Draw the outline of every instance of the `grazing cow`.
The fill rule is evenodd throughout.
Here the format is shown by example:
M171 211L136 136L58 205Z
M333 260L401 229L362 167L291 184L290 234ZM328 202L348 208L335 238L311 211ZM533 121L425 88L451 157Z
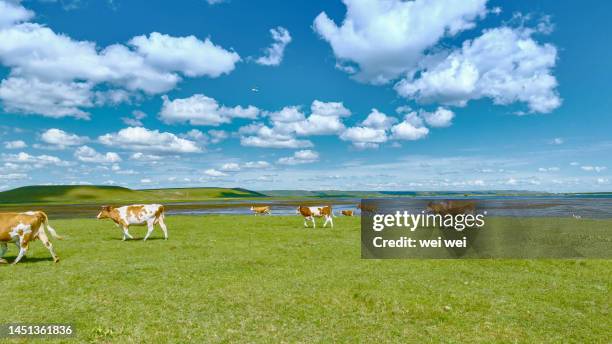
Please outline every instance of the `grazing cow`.
M342 210L341 213L342 215L347 216L354 216L354 211L352 210Z
M359 203L356 207L362 211L362 213L374 213L377 209L378 208L374 205L365 205L361 203Z
M304 226L308 228L307 221L308 220L312 221L313 228L316 228L315 217L324 217L325 221L323 227L326 227L327 223L330 222L333 229L333 222L332 218L333 214L332 208L329 204L328 206L314 206L310 207L306 206L299 206L296 211L304 217Z
M30 211L21 213L0 213L0 263L7 264L7 260L2 259L8 248L6 243L11 242L15 242L19 249L19 254L12 264L17 264L26 253L29 247L29 243L37 238L41 240L44 245L48 250L56 263L59 261L59 257L55 254L53 247L45 231L45 227L54 238L62 239L48 223L48 217L43 211Z
M270 214L270 206L251 206L250 210L256 215L261 215Z
M144 240L148 239L152 232L155 224L159 224L164 234L164 238L167 239L168 235L167 228L164 222L164 213L165 209L163 205L155 204L151 204L143 205L139 204L119 207L106 206L102 206L100 213L97 216L98 219L102 219L109 218L115 222L117 226L123 228L123 238L124 242L128 238L133 239L133 237L129 234L128 229L130 225L148 225L148 230Z

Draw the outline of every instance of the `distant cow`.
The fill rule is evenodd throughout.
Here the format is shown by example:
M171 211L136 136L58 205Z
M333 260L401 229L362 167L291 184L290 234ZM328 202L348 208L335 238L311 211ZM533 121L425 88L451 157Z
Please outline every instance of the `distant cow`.
M258 215L270 214L270 206L251 206L250 210L256 215L260 214Z
M48 217L43 211L29 211L21 213L0 213L0 263L8 263L2 258L8 249L7 242L15 242L19 249L19 254L12 264L17 264L27 252L30 242L38 238L50 252L54 262L58 262L59 258L55 253L52 244L46 234L45 227L54 238L62 239L48 223Z
M324 217L325 221L323 227L326 227L327 223L330 222L333 229L333 222L332 217L333 215L332 208L329 204L328 206L310 206L312 207L304 206L299 206L296 211L304 217L304 226L308 228L307 221L308 220L312 221L313 228L316 228L315 217Z
M352 210L342 210L341 213L342 215L347 216L354 216L354 211Z
M447 201L442 202L438 203L429 202L427 209L432 212L436 214L444 215L451 214L449 215L468 214L473 214L475 210L475 202Z
M362 213L372 213L376 211L377 209L378 208L374 205L365 205L361 203L359 203L356 207L362 211Z
M106 206L102 206L100 213L97 216L98 219L102 219L109 218L115 222L117 226L123 228L123 241L128 238L133 239L128 230L130 225L148 225L148 230L144 240L148 239L152 232L155 224L159 224L164 234L164 238L167 239L168 235L167 228L164 222L164 213L165 209L163 205L155 204L139 204L119 207Z

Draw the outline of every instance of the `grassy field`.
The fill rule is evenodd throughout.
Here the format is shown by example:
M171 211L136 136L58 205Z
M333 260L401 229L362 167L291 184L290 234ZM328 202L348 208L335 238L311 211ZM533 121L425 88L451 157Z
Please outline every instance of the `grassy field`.
M134 190L116 186L79 186L59 185L39 186L35 185L22 187L16 189L0 192L0 204L77 204L98 203L155 202L180 202L243 197L263 197L263 194L240 188L220 188L214 187L192 188L177 188Z
M336 218L335 229L304 229L300 217L209 216L191 217L168 216L167 221L171 237L168 241L160 240L161 232L156 229L154 240L122 242L120 231L111 222L90 220L51 220L51 224L67 239L54 242L62 261L54 265L40 242L32 243L33 250L25 261L15 266L0 266L4 295L5 322L68 322L76 325L78 342L194 343L211 342L366 342L463 343L468 342L609 343L612 324L610 313L611 260L360 260L359 218ZM145 228L135 226L131 232L137 239L144 236ZM12 245L6 258L12 260L16 250Z

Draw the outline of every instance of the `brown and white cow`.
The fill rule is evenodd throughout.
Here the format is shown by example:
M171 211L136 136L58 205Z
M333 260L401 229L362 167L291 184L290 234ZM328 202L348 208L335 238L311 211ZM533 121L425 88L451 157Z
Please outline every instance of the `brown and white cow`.
M251 206L250 210L256 215L261 215L270 214L270 206Z
M164 214L165 209L163 205L157 204L136 204L120 207L106 206L102 206L100 213L97 216L98 219L110 218L119 227L123 228L123 238L124 242L128 238L133 239L128 230L130 225L147 225L148 229L147 233L144 238L144 241L148 239L152 232L155 224L159 224L164 234L164 238L167 239L168 235L167 228L164 222L165 215Z
M307 221L308 220L312 221L313 228L316 228L315 217L324 217L325 221L323 227L326 227L327 223L330 222L333 229L333 219L332 221L333 213L332 208L329 204L328 206L299 206L296 211L304 217L304 226L308 228Z
M50 252L54 262L58 262L59 258L55 253L52 245L45 231L45 227L54 238L62 239L48 223L48 217L43 211L29 211L20 213L0 213L0 263L7 263L6 260L2 259L8 248L6 243L15 242L20 252L12 264L17 264L27 252L30 242L38 238Z
M354 216L354 211L352 210L342 210L341 213L342 215L347 216Z

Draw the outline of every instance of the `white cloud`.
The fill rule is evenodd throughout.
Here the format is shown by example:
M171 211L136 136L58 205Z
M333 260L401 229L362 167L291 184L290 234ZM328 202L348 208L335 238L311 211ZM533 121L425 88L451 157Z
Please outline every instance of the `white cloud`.
M27 175L23 173L11 173L7 174L0 174L0 180L15 180L26 179L27 177Z
M446 127L450 126L455 115L454 112L449 110L442 107L438 107L434 112L421 111L420 115L430 127Z
M204 171L204 174L211 177L218 177L227 176L227 174L218 170L214 169L208 169Z
M41 134L40 139L45 143L52 145L61 149L70 146L74 146L83 144L89 140L87 137L79 136L75 134L69 133L57 128L53 128L47 130Z
M224 3L229 1L227 0L206 0L206 2L210 5L214 5Z
M17 23L29 20L34 16L33 12L26 9L17 3L15 3L4 1L0 1L0 29L5 27L9 27Z
M486 15L486 0L466 0L462 1L444 0L418 0L414 1L392 0L343 0L348 10L341 26L337 26L324 12L319 14L314 21L314 30L330 44L339 63L343 70L356 72L355 76L358 80L375 83L385 83L415 69L425 50L434 46L443 38L453 36L460 32L474 27L476 19Z
M274 122L286 123L290 123L300 121L304 121L305 117L304 113L301 111L299 106L286 106L279 111L271 112L266 112L266 115Z
M601 172L607 169L607 167L603 166L596 166L584 165L586 166L581 166L581 169L585 171L592 172Z
M108 152L105 154L100 153L88 146L81 146L75 151L74 156L79 160L84 162L95 163L115 163L121 161L120 156L116 153L112 152Z
M347 117L351 115L351 111L344 106L343 102L323 102L315 99L311 105L311 111L312 115L315 115L327 117Z
M578 166L581 164L578 162L570 162L570 165L573 166Z
M397 119L393 117L390 117L376 109L372 109L372 110L366 119L362 123L362 125L376 129L389 129L393 124L397 122Z
M92 84L84 82L42 81L36 78L9 77L0 83L0 99L6 112L11 112L27 114L38 114L49 117L58 118L70 116L83 119L88 119L90 114L80 109L93 107L91 88Z
M552 167L544 168L546 167L541 167L537 169L539 170L537 171L542 172L556 172L560 170L558 167Z
M555 138L549 141L550 144L556 145L560 145L564 143L564 139L558 137L556 138Z
M556 90L557 82L551 71L557 61L557 50L552 44L540 44L531 37L535 30L523 28L514 29L507 27L486 30L480 37L464 42L461 48L452 51L443 59L436 58L419 73L409 75L395 86L396 91L402 96L422 102L439 102L450 105L465 106L468 101L483 98L491 98L495 104L506 105L516 102L526 103L530 112L549 113L561 105L561 100Z
M157 130L150 130L143 127L129 127L123 129L116 133L111 133L100 136L98 139L101 143L108 146L117 147L130 150L166 152L183 153L194 153L202 151L194 141L181 138L172 133L166 132L161 132Z
M367 127L352 127L347 129L340 135L340 139L346 141L350 141L355 147L360 148L376 148L379 144L387 141L387 137L386 133L384 129L378 129Z
M285 157L278 159L277 163L282 164L288 165L292 165L305 164L315 162L320 158L318 152L310 150L301 150L294 153L293 156Z
M239 164L235 163L224 163L220 169L220 170L226 172L237 172L241 170Z
M135 152L137 153L133 153L130 157L130 160L143 161L158 161L163 159L163 157L158 155L148 154L147 154L140 152Z
M286 46L290 43L292 39L290 34L288 30L284 28L279 26L279 27L271 29L270 32L274 41L271 46L266 48L264 56L262 56L256 59L256 63L263 65L270 66L278 66L282 62Z
M10 69L10 77L0 84L0 99L8 112L36 114L52 117L72 116L85 119L90 115L84 110L95 105L112 104L129 100L131 92L136 93L159 94L173 89L183 76L190 77L208 76L213 78L232 71L240 58L236 52L226 50L212 43L210 39L200 40L194 36L174 37L154 32L147 36L136 36L127 45L115 44L100 48L93 42L75 40L66 35L57 33L43 25L21 21L29 19L34 15L20 6L0 1L0 63ZM107 91L91 91L100 84L109 87Z
M249 125L241 128L239 132L242 134L240 141L242 146L248 146L264 148L306 148L314 146L309 140L299 140L291 133L283 133L266 126L259 124Z
M608 178L597 178L597 183L600 184L609 184L610 182Z
M188 123L192 125L211 126L218 126L218 125L231 122L232 118L240 118L255 119L259 115L260 109L250 105L245 108L241 106L231 107L222 106L214 99L201 94L196 94L190 97L181 99L170 100L167 96L163 96L163 105L160 114L160 119L167 123Z
M147 114L140 110L134 110L131 117L122 117L121 119L126 125L135 127L138 126L143 126L142 119L146 118Z
M243 167L249 169L262 169L270 167L270 163L269 163L265 161L251 161L243 164Z
M144 178L140 180L140 183L145 184L153 183L152 182L152 180L148 178Z
M405 116L404 121L396 125L391 128L392 138L399 140L417 140L425 138L429 134L429 129L423 125L423 121L415 112L411 112Z
M237 53L228 51L212 43L208 38L202 41L192 35L184 37L174 37L156 32L152 32L149 36L136 36L129 41L129 44L134 47L136 52L143 56L146 63L161 70L180 72L189 77L199 77L203 76L216 77L230 72L235 68L235 64L240 61L240 57Z
M26 164L29 166L39 168L48 165L66 166L69 164L57 157L48 155L40 155L36 156L23 152L21 152L17 154L3 154L2 157L3 160L9 162L21 164Z
M228 138L228 133L225 131L212 129L207 132L210 136L210 141L211 143L216 144Z
M4 142L4 145L5 149L19 149L27 147L27 144L22 140L15 140L13 141L8 141Z

